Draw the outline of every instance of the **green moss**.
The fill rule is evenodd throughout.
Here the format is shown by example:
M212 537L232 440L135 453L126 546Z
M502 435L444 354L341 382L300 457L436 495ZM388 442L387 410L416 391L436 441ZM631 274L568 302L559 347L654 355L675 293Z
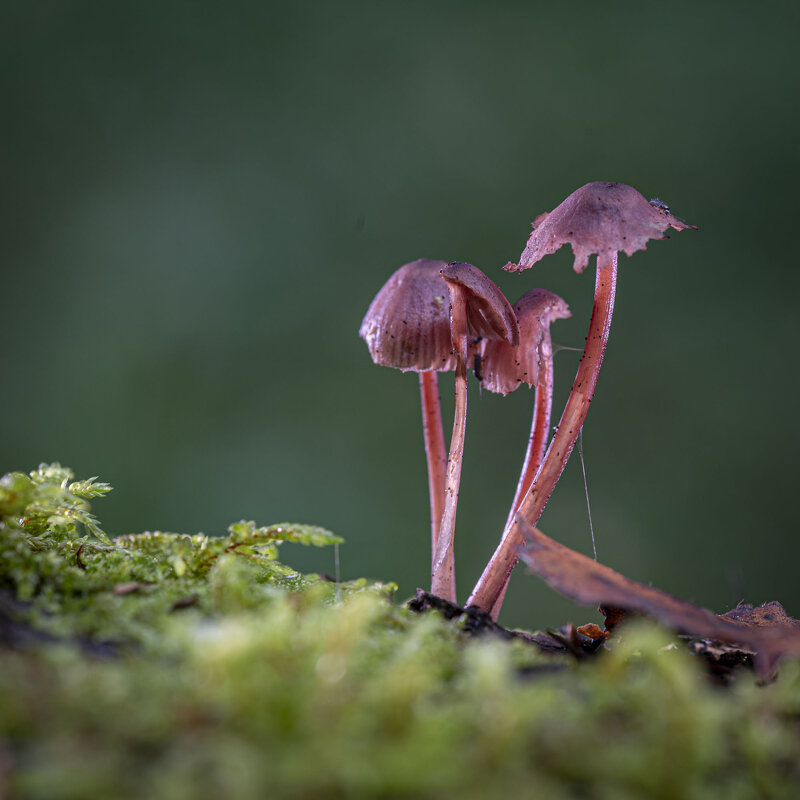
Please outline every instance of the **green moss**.
M712 686L699 662L663 631L646 626L629 629L596 658L578 662L544 656L523 642L471 638L435 614L414 615L389 601L391 586L360 581L339 586L313 575L300 575L277 560L283 540L319 546L340 541L327 531L306 526L234 524L222 538L155 533L106 539L85 500L103 484L73 481L69 472L54 466L0 480L0 622L6 643L0 647L0 794L29 798L143 797L196 798L304 797L513 798L618 798L793 797L798 793L800 667L785 663L778 681L761 687L745 672L727 689Z

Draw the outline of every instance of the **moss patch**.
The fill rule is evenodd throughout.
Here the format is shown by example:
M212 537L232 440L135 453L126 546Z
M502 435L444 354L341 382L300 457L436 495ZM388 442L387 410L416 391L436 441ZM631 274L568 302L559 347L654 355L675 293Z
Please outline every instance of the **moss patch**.
M49 464L29 475L7 474L0 482L0 796L40 798L133 797L177 798L328 797L474 798L496 796L564 798L792 797L798 794L800 667L795 661L784 664L777 682L760 687L746 670L724 689L710 683L701 663L665 632L646 625L628 629L594 658L579 662L545 655L521 641L471 637L436 613L417 615L391 602L392 585L359 581L339 585L316 575L301 575L277 560L284 541L322 547L339 541L331 532L307 526L236 523L220 538L151 532L109 540L89 512L88 500L109 490L94 481L75 482L68 470Z

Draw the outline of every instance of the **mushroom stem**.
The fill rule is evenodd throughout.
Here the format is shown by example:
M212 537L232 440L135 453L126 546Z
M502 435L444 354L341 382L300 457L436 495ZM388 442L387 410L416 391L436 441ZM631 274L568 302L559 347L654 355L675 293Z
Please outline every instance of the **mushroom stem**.
M467 396L467 371L465 362L460 357L455 373L455 407L453 431L451 439L444 496L444 507L432 571L432 594L452 602L456 602L456 594L454 564L454 538L456 514L460 483L465 435Z
M532 423L530 436L522 470L514 499L511 506L505 527L506 531L513 522L521 502L527 493L542 462L546 451L551 418L553 389L553 356L550 338L547 333L543 339L541 349L541 360L539 381L536 386Z
M594 305L585 346L572 389L557 429L531 486L519 505L518 513L531 527L536 525L571 454L587 414L596 386L608 339L614 303L617 272L617 253L613 254L610 264L597 268ZM516 518L502 536L501 541L475 587L467 603L494 612L517 558L517 550L524 544L524 535Z
M539 381L536 386L531 432L520 478L504 529L504 537L513 523L520 505L531 486L545 455L551 418L553 390L553 357L551 340L549 334L545 334L541 347L541 359ZM501 591L491 609L492 620L496 620L503 602L511 573L519 558L515 556Z
M456 602L456 594L454 564L454 540L456 513L459 493L465 435L467 400L467 360L468 346L466 300L465 291L459 286L451 286L451 322L452 340L457 359L455 374L455 401L454 420L449 453L444 498L444 509L432 569L432 593L451 602Z
M434 370L427 370L419 373L424 442L427 462L430 503L432 556L432 562L435 557L444 504L447 455L445 448L437 374Z

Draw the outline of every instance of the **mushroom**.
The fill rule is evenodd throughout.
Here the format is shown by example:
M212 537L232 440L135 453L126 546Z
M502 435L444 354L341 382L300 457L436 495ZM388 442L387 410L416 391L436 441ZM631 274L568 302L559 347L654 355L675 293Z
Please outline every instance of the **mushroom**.
M451 262L440 271L450 290L450 319L452 346L456 359L455 384L455 408L447 470L444 511L432 571L432 594L456 603L454 565L454 531L464 446L467 398L467 370L470 352L470 343L476 338L501 339L513 347L519 343L519 327L512 308L500 289L478 267L462 262Z
M671 214L669 208L661 201L648 202L638 191L624 184L609 182L593 182L575 191L551 212L540 215L533 224L533 229L518 265L507 264L506 271L524 270L567 243L573 248L575 272L581 273L587 267L590 254L597 254L597 270L593 310L585 346L572 389L558 426L533 483L518 508L518 513L531 526L535 526L568 460L581 429L594 393L608 338L615 296L618 251L624 251L628 256L645 247L648 240L667 238L664 233L670 226L676 230L697 229ZM502 539L471 598L474 604L487 611L494 608L516 558L515 545L523 536L515 519L511 534Z
M500 340L487 340L482 343L481 360L483 367L482 386L490 391L507 395L523 383L536 388L531 429L521 474L502 537L508 537L520 503L527 492L543 459L549 434L553 391L553 356L550 325L554 320L570 317L570 312L564 300L548 290L538 288L529 291L514 304L513 308L519 324L520 342L517 349ZM506 582L491 611L493 619L497 618L511 570L516 563L515 558L506 576ZM473 592L478 591L488 575L484 573ZM513 544L520 546L525 543L521 540ZM472 596L466 604L472 603Z
M373 360L377 364L419 373L424 441L428 471L431 521L432 561L435 554L444 506L446 456L436 372L455 370L456 359L452 352L449 316L449 290L439 271L447 264L442 260L419 259L399 268L382 287L372 302L361 324L359 334L366 342Z

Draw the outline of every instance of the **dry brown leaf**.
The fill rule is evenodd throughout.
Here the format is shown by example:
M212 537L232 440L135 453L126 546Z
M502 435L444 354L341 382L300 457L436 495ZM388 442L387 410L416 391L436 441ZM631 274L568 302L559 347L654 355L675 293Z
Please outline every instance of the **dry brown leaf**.
M780 604L774 601L756 609L742 605L722 616L654 588L629 579L610 568L556 542L518 516L518 522L528 543L520 551L520 556L531 572L539 576L552 588L575 602L590 606L608 607L651 616L679 633L742 645L756 653L756 667L761 675L768 675L782 656L800 655L800 622L788 616Z

